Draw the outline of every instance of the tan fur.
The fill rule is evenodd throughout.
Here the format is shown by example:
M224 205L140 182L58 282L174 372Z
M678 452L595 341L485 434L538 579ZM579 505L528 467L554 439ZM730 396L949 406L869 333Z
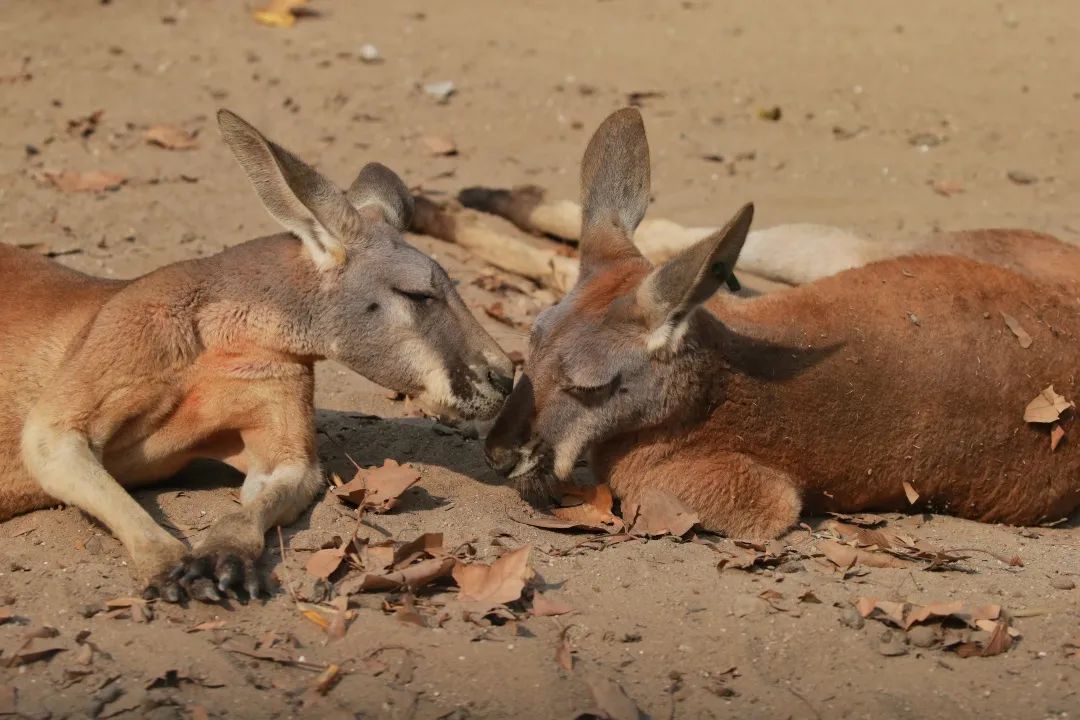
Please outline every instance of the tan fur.
M24 250L0 244L0 280L10 301L0 307L0 330L6 349L0 356L0 520L57 502L77 506L105 524L129 550L138 572L169 600L179 600L182 588L197 599L216 600L221 592L260 592L254 567L270 526L290 523L312 502L322 483L315 444L313 364L329 357L397 390L421 394L449 410L476 417L494 414L511 386L512 364L466 308L441 267L399 239L411 210L407 189L387 167L366 165L347 194L237 117L224 111L219 117L223 133L270 212L293 233L250 241L208 258L171 264L132 281L107 281L73 272ZM238 510L217 520L193 556L143 510L124 489L168 478L195 459L219 460L246 474Z

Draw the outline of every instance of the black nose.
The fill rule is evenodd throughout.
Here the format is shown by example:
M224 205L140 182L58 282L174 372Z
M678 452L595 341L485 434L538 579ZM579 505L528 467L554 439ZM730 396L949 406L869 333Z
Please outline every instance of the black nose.
M516 450L508 448L496 446L490 443L486 443L484 453L487 460L492 469L504 476L510 473L516 466L519 460L519 456Z
M490 382L501 392L505 395L509 395L513 389L513 376L508 376L494 369L489 369L487 375Z

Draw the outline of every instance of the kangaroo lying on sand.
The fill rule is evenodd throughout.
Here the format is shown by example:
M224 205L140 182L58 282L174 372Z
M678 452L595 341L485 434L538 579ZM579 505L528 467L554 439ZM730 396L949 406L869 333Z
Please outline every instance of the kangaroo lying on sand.
M211 602L241 590L254 597L261 592L255 566L270 526L290 523L311 503L322 483L316 450L313 399L313 364L321 358L335 359L383 386L415 395L442 410L470 417L491 417L497 412L512 384L512 363L471 315L440 265L401 240L411 212L411 199L401 180L383 165L367 164L346 193L230 112L217 115L223 136L269 211L290 233L253 240L207 258L175 263L131 281L102 280L72 271L27 251L0 244L0 276L7 299L0 308L0 331L6 343L0 358L0 519L61 502L77 506L105 524L127 548L151 592L176 602L185 594ZM219 519L193 554L154 521L124 489L168 478L197 457L219 460L245 473L240 510Z
M1068 439L1051 453L1048 427L1022 421L1025 405L1049 384L1070 399L1080 394L1080 280L1057 284L961 257L911 257L882 261L776 294L745 300L718 296L700 311L730 274L748 233L753 207L745 206L726 227L654 269L630 240L649 203L649 153L640 114L629 108L607 118L590 142L582 163L581 277L568 296L535 320L526 368L486 442L488 461L532 497L549 495L552 481L567 479L581 453L591 448L593 473L624 499L637 500L648 487L669 490L699 513L704 527L738 537L773 538L794 523L802 511L931 510L989 522L1028 524L1065 517L1080 505L1080 446ZM1017 317L1034 339L1024 350L1002 322L1001 311ZM1063 258L1080 278L1080 249ZM914 486L920 498L910 505L902 483Z

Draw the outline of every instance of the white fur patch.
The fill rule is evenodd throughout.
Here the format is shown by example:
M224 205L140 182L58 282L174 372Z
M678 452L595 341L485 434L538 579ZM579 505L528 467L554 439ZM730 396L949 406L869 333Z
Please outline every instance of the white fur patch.
M679 348L688 328L688 317L677 323L666 322L651 331L646 338L646 349L651 355L663 351L675 352Z

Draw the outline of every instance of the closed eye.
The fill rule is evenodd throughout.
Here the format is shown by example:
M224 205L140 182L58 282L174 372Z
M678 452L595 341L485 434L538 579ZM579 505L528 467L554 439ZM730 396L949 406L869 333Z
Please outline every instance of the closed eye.
M619 383L622 378L618 374L609 381L605 383L597 385L582 385L570 383L564 383L560 389L583 402L594 402L605 399L609 396Z
M427 291L413 290L406 290L398 288L394 288L395 293L406 298L415 303L423 305L429 304L439 299L432 293Z

